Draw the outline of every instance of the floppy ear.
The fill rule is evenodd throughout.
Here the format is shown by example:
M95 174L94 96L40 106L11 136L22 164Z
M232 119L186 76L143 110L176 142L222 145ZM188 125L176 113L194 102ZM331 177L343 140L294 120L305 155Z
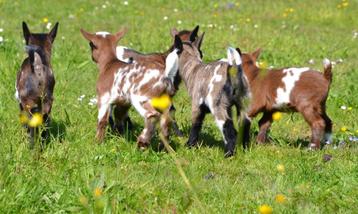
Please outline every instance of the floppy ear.
M178 31L176 28L172 28L170 31L170 35L173 37L175 37L176 34L177 36L179 32Z
M115 38L115 42L117 43L127 32L127 28L123 28L123 29L114 34Z
M177 35L175 35L174 46L174 48L178 50L177 53L180 54L182 52L183 48L183 44L179 36Z
M261 51L261 48L259 48L251 54L255 59L256 61L260 55Z
M205 32L201 34L202 35L198 37L193 44L199 49L200 49L202 43L205 33Z
M51 43L53 43L56 37L57 33L57 31L59 23L57 21L55 25L49 33L48 36L50 37L51 41Z
M28 44L29 38L31 35L31 33L26 23L26 22L23 21L22 23L23 33L24 38L26 42L26 44Z
M87 41L92 41L94 39L95 35L92 34L85 31L86 30L80 29L81 32L85 39L89 40Z
M190 42L194 42L197 37L198 32L199 28L199 25L197 25L193 30L191 34L190 35Z

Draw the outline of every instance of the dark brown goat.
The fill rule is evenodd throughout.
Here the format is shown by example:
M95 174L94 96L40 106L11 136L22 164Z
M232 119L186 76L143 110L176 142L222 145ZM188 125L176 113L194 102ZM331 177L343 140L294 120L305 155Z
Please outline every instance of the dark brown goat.
M263 70L256 66L256 62L260 54L260 48L258 50L252 53L243 53L242 58L244 71L248 80L252 99L248 113L249 118L256 117L258 113L263 112L263 116L259 121L260 130L257 139L257 143L264 143L267 137L267 133L273 121L272 116L276 111L296 111L301 113L306 121L310 125L312 133L310 148L315 149L320 148L320 143L324 134L324 142L331 143L332 123L326 112L326 101L332 79L331 64L328 59L324 59L324 69L323 73L307 68L288 68L267 70Z
M55 84L55 80L51 66L51 52L53 43L57 33L58 23L56 23L53 29L48 34L44 33L31 33L25 22L23 22L23 32L26 43L26 47L29 57L24 60L20 70L17 74L16 87L16 97L19 102L20 111L24 112L30 117L35 113L41 113L43 117L46 126L48 126L50 121L50 116L53 100L53 92ZM34 143L34 135L38 132L38 128L31 127L27 127L30 135L30 146L32 147ZM43 137L47 137L48 133L47 128L42 134Z

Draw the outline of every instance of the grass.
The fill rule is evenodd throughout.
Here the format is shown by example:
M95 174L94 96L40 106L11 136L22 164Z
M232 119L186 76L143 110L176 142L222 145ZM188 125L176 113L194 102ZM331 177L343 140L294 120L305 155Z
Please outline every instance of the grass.
M354 39L354 33L358 32L357 1L342 2L337 0L325 1L240 1L236 2L220 1L128 1L128 6L122 1L52 1L16 1L0 0L0 28L4 28L0 35L4 40L0 45L0 208L2 213L61 213L65 212L100 213L160 213L255 213L260 205L267 204L277 213L356 213L358 198L358 144L349 140L349 136L357 136L358 95L358 38ZM107 132L105 143L101 145L94 144L97 109L87 104L94 95L97 69L91 59L88 44L80 35L80 27L92 32L103 30L114 32L125 26L130 29L120 44L146 52L166 50L172 42L169 33L169 28L191 29L198 24L206 34L203 44L204 61L225 57L227 45L238 46L245 52L263 47L261 60L274 67L293 66L310 66L322 71L322 59L326 57L334 61L344 60L333 68L334 78L327 103L328 113L334 122L334 140L336 145L343 141L347 144L336 149L332 146L320 151L311 152L304 149L311 132L299 114L285 114L281 120L274 123L270 134L271 144L264 146L253 145L248 152L238 151L235 157L224 160L221 136L211 116L207 117L201 136L201 146L197 149L187 149L184 145L190 130L190 100L183 85L174 100L177 109L176 118L185 134L185 138L171 137L171 145L175 148L177 160L191 183L191 190L180 176L174 159L167 153L156 151L157 137L154 141L152 148L143 152L137 150L135 140L144 125L141 117L132 109L130 114L135 123L135 130L124 138L115 136ZM52 114L51 141L42 152L28 149L26 135L18 120L18 107L14 97L14 81L21 62L25 57L21 23L25 19L33 32L47 31L43 22L45 16L53 24L58 20L60 24L53 51L52 63L56 78L55 97ZM275 202L276 194L283 194L286 199L284 203ZM256 120L252 130L253 135L258 130ZM333 157L327 163L323 157L328 154ZM284 165L284 171L276 170L278 164ZM81 102L76 99L83 94L87 96ZM343 105L352 109L341 110ZM309 65L311 58L316 63ZM345 126L347 131L340 131Z

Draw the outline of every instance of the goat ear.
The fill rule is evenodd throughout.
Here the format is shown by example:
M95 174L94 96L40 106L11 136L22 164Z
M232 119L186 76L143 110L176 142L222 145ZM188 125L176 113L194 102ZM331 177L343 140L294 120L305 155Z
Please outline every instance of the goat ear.
M22 22L23 34L24 38L26 42L27 45L28 43L29 39L31 35L31 33L26 23L27 22Z
M80 29L81 32L85 39L87 39L89 41L93 41L93 40L95 36L95 35L92 34L85 31L86 30Z
M261 53L261 48L258 48L257 50L252 53L252 55L255 59L256 61L258 59Z
M193 30L190 35L190 42L194 42L196 40L199 28L199 25L197 25Z
M57 21L55 25L49 33L48 36L50 37L51 41L51 43L53 43L56 37L57 33L57 31L59 23Z
M179 32L178 31L176 28L172 28L170 31L170 35L173 37L175 37L176 34L177 36Z
M174 48L178 50L177 53L178 53L182 52L183 48L183 44L179 36L177 35L175 35L174 46Z
M116 43L122 38L123 38L123 37L127 32L128 31L127 28L123 28L123 29L114 34Z
M200 49L202 43L205 33L205 32L201 34L202 35L198 37L193 44L199 49Z

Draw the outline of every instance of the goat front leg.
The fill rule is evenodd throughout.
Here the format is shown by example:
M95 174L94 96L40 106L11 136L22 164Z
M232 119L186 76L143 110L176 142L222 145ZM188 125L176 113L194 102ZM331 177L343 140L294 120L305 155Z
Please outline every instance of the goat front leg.
M189 138L186 144L188 147L192 147L196 146L198 141L198 137L202 127L202 124L206 114L206 111L203 109L206 108L202 105L203 106L194 106L193 104L192 111L192 125L190 133Z
M266 142L267 138L267 133L269 130L271 126L273 120L272 119L272 112L264 112L262 117L259 121L259 132L257 138L257 143L260 144L264 144Z

